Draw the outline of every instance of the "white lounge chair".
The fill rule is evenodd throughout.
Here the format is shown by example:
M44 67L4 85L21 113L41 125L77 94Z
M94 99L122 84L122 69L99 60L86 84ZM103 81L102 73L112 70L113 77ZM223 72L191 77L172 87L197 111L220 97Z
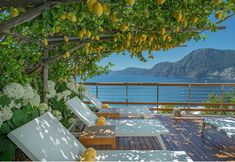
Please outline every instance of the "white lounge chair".
M94 105L97 110L98 108L99 113L111 112L110 109L117 109L117 112L120 113L121 116L144 116L152 114L152 113L147 107L133 106L126 107L120 108L114 108L104 109L102 108L103 104L102 102L90 93L87 91L86 91L83 93L84 95L88 100L88 101Z
M87 149L60 123L51 113L47 112L41 116L22 126L14 130L7 135L32 161L76 161L80 160L82 153ZM150 150L148 151L133 150L125 151L114 151L116 150L106 151L98 150L97 152L96 161L192 161L188 155L183 151Z
M207 125L212 127L225 134L230 138L234 139L235 141L235 118L227 117L220 118L212 117L205 117L204 119L203 117L203 122L201 131L203 135L204 131L204 130Z
M166 148L163 141L162 142L161 135L164 134L169 134L169 131L156 119L117 119L119 120L113 119L106 119L106 124L109 125L114 125L115 127L116 136L120 137L127 136L156 136L158 139L162 148L163 149L167 149ZM78 97L75 97L71 99L66 101L66 104L82 122L87 126L95 126L98 119L98 118L95 113L90 110Z

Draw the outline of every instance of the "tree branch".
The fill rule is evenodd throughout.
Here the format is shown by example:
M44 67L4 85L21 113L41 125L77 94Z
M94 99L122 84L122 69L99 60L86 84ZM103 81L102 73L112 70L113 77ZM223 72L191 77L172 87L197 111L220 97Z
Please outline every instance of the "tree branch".
M58 2L56 3L48 3L45 5L41 5L27 12L22 14L7 21L0 24L0 33L2 33L8 30L13 27L15 27L31 20L37 17L46 9L51 8L58 4Z
M32 43L38 45L43 48L51 50L56 50L56 49L50 46L44 46L44 44L40 42L36 42L31 38L25 36L19 33L7 31L8 32L3 32L6 33L8 35L10 35L21 40L22 40L26 42Z
M26 69L26 73L29 74L33 73L35 71L43 66L43 65L51 63L63 57L64 53L61 53L57 55L46 59L42 60L39 62L31 66L30 68ZM84 40L77 43L77 45L72 48L68 50L67 51L67 52L72 53L76 50L83 46L86 43L91 42L91 41L90 37L88 40L88 38ZM100 38L100 41L105 41L110 39L108 38L112 38L112 34L111 36L104 36Z
M45 1L43 0L20 0L20 3L19 0L0 0L0 7L2 8L13 7L17 8L18 7L25 8L31 6L36 6L43 5ZM79 0L46 0L46 3L59 3L74 2L81 1Z

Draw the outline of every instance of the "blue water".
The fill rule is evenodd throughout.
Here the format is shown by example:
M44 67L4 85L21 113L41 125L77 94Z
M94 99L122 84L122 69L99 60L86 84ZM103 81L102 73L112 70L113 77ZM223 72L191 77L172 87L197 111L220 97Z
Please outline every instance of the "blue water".
M188 87L181 86L181 87L177 86L173 86L169 87L165 86L163 87L159 87L159 91L157 91L157 86L128 86L128 94L126 94L126 86L99 86L97 94L95 86L89 86L90 91L95 95L102 101L117 101L124 102L127 100L130 102L189 102L189 91ZM202 79L198 80L185 78L172 78L156 77L148 76L126 75L105 75L97 77L88 80L85 82L147 82L170 83L235 83L235 81L228 80L210 79ZM204 102L208 100L209 94L214 93L221 96L221 87L191 87L191 95L190 102ZM225 87L223 92L231 92L234 87Z

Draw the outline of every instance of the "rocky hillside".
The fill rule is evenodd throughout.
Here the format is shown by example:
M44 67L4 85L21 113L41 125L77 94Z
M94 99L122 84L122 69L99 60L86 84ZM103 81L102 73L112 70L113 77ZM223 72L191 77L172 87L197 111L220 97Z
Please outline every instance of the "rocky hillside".
M134 68L129 68L119 71L112 72L113 74L124 75L148 75L160 77L169 77L188 78L201 79L199 78L224 79L235 79L235 50L227 50L207 49L200 49L192 52L179 61L174 63L166 62L160 63L156 65L150 69Z

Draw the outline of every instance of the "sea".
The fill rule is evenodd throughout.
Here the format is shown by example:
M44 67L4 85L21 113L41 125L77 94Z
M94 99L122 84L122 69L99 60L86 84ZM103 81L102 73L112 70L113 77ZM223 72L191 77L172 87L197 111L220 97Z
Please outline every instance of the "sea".
M189 88L184 86L160 86L159 88L156 86L127 86L129 87L121 86L99 86L98 88L94 86L88 86L87 88L97 97L103 102L108 101L123 102L127 101L132 102L188 102L190 99L190 102L206 102L211 94L215 94L218 96L222 96L222 90L223 88L223 94L229 93L233 92L235 87L226 87L228 86L223 87L219 86L213 87L205 86L207 87L193 87ZM103 75L86 80L86 82L141 82L170 83L235 83L235 80L210 79L197 79L181 78L159 77L150 76L128 75L115 75L109 74L111 75Z

